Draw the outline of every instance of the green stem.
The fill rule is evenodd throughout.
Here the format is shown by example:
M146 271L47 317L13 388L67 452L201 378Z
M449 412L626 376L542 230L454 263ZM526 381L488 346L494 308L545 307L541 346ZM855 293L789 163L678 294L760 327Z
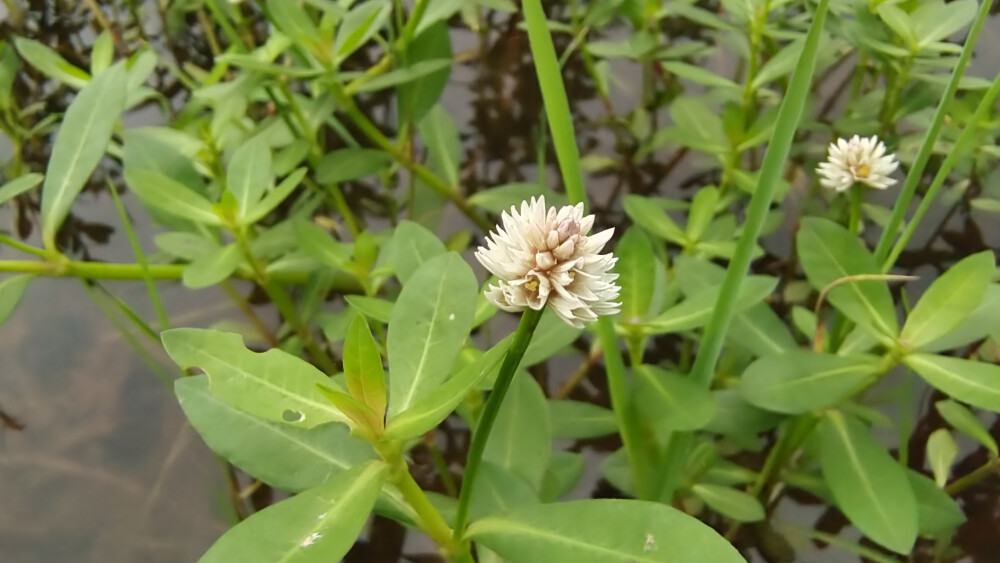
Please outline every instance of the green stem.
M467 525L470 502L475 482L490 433L501 408L502 403L544 310L536 310L528 308L522 314L520 323L506 354L495 383L477 423L473 434L461 487L455 521L454 537L456 541L460 541Z
M144 269L153 280L180 280L187 265L149 265L145 270L140 264L129 264L63 260L45 261L9 260L0 262L0 272L10 272L27 273L48 277L69 277L125 281L125 280L138 281L145 279ZM291 283L305 283L309 274L302 272L283 272L274 274L271 278L274 282ZM235 275L250 278L254 276L245 276L238 271Z
M156 313L160 330L164 331L170 328L169 319L155 283L149 272L149 265L138 238L135 232L126 210L113 184L109 181L108 188L112 196L113 202L122 220L125 232L136 257L137 263L141 269L149 298Z
M898 104L902 91L909 79L910 74L915 57L915 54L911 54L904 60L900 71L896 76L888 90L883 101L881 112L882 129L885 135L895 131L895 123L893 119L897 109Z
M953 148L948 153L923 197L913 217L907 224L903 232L882 264L883 271L889 271L916 231L921 221L926 214L958 159L967 155L978 132L980 123L984 121L992 110L995 101L1000 93L1000 75L998 75L980 102L974 114L956 140Z
M243 233L236 231L237 244L254 273L257 283L262 287L284 318L296 331L306 349L317 365L321 369L328 375L336 374L338 370L336 365L325 351L320 348L313 338L308 326L302 319L293 301L283 285L270 279L255 258Z
M0 244L2 244L21 251L41 258L48 259L50 255L48 251L24 243L6 235L0 234Z
M954 496L977 484L984 479L1000 471L1000 458L994 458L965 476L957 479L945 487L945 491L950 495Z
M736 299L751 262L758 237L773 200L774 191L783 169L809 94L816 58L829 0L821 0L817 7L799 60L794 71L788 90L780 107L773 137L765 153L756 188L751 197L743 230L725 276L715 308L705 331L690 376L694 381L706 387L711 385L726 334L734 312ZM678 475L687 455L680 445L666 460L666 475ZM670 479L661 492L661 499L671 500L678 480Z
M446 522L414 479L404 461L400 459L397 463L394 482L407 502L414 510L418 517L418 526L437 543L444 548L454 545L452 530L448 526Z
M545 107L556 153L559 161L566 193L570 202L587 202L579 153L575 136L571 134L573 130L572 120L567 95L561 76L558 60L540 0L523 0L522 5L527 26L530 45Z
M465 215L484 231L490 230L494 225L475 209L461 193L457 187L450 185L424 166L410 158L407 154L388 139L360 110L351 98L334 86L333 92L343 110L368 139L380 149L387 153L436 192L452 201Z
M987 20L993 0L984 0L966 39L963 49L944 94L940 100L930 125L927 129L920 148L911 168L907 171L906 180L894 206L888 223L883 231L875 251L876 260L884 263L922 177L923 171L932 153L943 122L973 51L978 37Z
M851 234L857 235L860 231L860 213L862 194L862 186L855 184L849 190L849 208L848 229Z

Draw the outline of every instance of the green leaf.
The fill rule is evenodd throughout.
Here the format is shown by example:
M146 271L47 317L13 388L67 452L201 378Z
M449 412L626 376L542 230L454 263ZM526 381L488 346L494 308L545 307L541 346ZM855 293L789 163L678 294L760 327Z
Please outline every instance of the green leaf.
M977 361L927 354L912 354L904 357L904 363L916 372L931 385L950 396L971 405L995 412L1000 412L1000 366Z
M305 563L338 561L349 551L362 531L388 474L389 466L379 461L371 461L339 474L323 485L305 491L296 496L268 507L254 514L230 530L217 541L201 559L201 563L231 563L235 561L279 561L287 563Z
M543 502L553 502L565 496L579 483L585 468L585 460L583 454L565 451L554 451L551 456L548 469L545 474L539 496Z
M381 420L386 408L386 392L385 375L379 350L364 317L359 315L353 320L345 340L343 356L343 366L346 384L351 395L369 407Z
M659 334L681 332L704 326L709 320L718 300L722 284L704 288L642 326L647 334ZM777 279L763 276L747 276L741 285L735 308L738 312L759 303L772 293L777 284Z
M554 192L550 189L537 183L512 183L479 191L468 198L469 203L480 207L498 215L504 212L508 212L511 208L534 197L544 196L547 204L551 206L561 207L567 204L565 196Z
M0 327L4 324L17 308L30 282L35 276L28 274L21 274L4 279L0 284Z
M227 169L227 190L236 198L239 220L245 220L251 210L258 204L271 183L271 174L272 162L271 153L262 136L257 136L244 143L234 152Z
M722 515L739 522L755 522L765 519L766 515L763 507L757 498L745 492L724 486L708 484L696 484L691 487L691 492L711 508Z
M548 400L551 434L553 439L589 439L612 434L618 431L617 421L614 412L606 408L594 404L569 400Z
M920 47L925 48L936 42L943 41L972 23L976 16L978 2L974 0L957 0L946 3L940 0L935 0L930 2L925 2L912 13L910 17L913 23L914 35Z
M443 58L420 61L402 68L398 68L361 84L355 91L359 93L371 92L402 85L416 80L450 67L452 63L452 58Z
M782 417L778 414L755 407L746 401L736 388L717 389L712 392L714 401L717 406L715 415L710 423L703 428L707 431L732 436L752 436L775 427L781 422Z
M69 63L53 49L37 41L23 37L15 37L14 42L16 49L23 59L44 74L76 89L82 89L87 85L91 78L86 72Z
M688 377L648 365L643 365L635 367L635 396L636 406L642 415L660 428L672 430L693 430L701 428L710 422L715 415L716 408L713 396L709 390L699 385Z
M278 186L271 190L258 202L249 210L245 213L241 213L243 217L242 223L246 225L254 224L262 219L284 202L299 185L308 172L308 168L299 168L288 175Z
M505 355L512 337L507 337L499 342L475 361L463 368L456 374L429 392L425 396L404 412L391 419L386 427L385 438L407 440L418 437L433 429L455 409L479 383L497 368Z
M972 412L957 402L950 400L943 400L935 403L936 410L953 428L977 441L995 456L998 456L998 446L990 432Z
M959 348L984 339L1000 327L1000 317L995 312L1000 309L1000 284L988 284L982 300L975 309L961 324L933 342L924 346L922 352L937 352Z
M0 189L0 205L32 189L42 182L45 176L35 173L28 173L4 184Z
M379 322L386 323L390 321L395 303L387 300L373 297L354 295L344 295L345 299L351 307L371 319Z
M927 477L911 470L907 470L906 474L916 499L917 507L918 530L921 536L936 538L951 534L965 522L966 518L962 510L954 499Z
M337 32L334 47L334 53L338 65L377 33L384 25L388 19L391 12L391 6L389 2L382 0L375 0L362 3L349 11L343 19Z
M450 113L439 104L434 106L418 124L418 129L428 151L429 167L440 174L447 181L450 186L460 186L459 167L462 156L462 147L458 131Z
M735 314L726 336L733 342L747 349L757 356L776 354L796 348L797 344L784 323L767 303L759 303ZM724 281L725 271L723 267L707 261L685 256L678 256L674 263L676 277L685 295L691 296L696 294L705 287L719 285Z
M520 364L523 367L531 366L546 360L572 344L582 333L582 329L572 327L549 310L545 310L534 333Z
M886 3L882 3L877 10L879 16L888 27L898 36L903 40L905 44L913 50L917 45L917 37L914 25L907 13L897 5Z
M841 511L869 538L886 548L901 554L910 554L917 535L917 504L905 471L883 446L874 440L861 423L836 411L829 411L821 424L821 466L824 477Z
M671 61L660 63L663 69L667 72L695 83L711 87L718 87L725 88L738 89L741 87L731 80L704 68L681 62Z
M408 44L404 59L409 66L400 70L412 72L419 66L427 70L429 63L442 64L441 68L429 73L424 73L415 80L400 84L396 93L399 121L407 123L419 123L440 98L450 78L453 56L450 31L447 21L434 22L432 13L445 2L438 1L428 5L414 38ZM450 63L444 66L444 60Z
M819 290L844 277L865 274L879 274L880 270L874 258L860 239L838 224L826 219L807 217L802 220L797 239L798 253L807 277L812 285ZM843 284L831 290L828 295L829 302L851 319L860 324L872 327L884 335L894 338L898 333L898 324L894 306L886 283L882 281L861 281Z
M693 199L688 217L686 233L688 239L692 241L697 241L701 239L706 229L714 218L715 212L719 202L720 196L719 191L713 187L706 187L699 190Z
M903 328L900 338L902 344L910 349L918 349L941 338L960 325L980 304L995 270L995 262L993 251L985 251L967 257L950 268L930 286L910 313Z
M391 245L390 256L396 275L404 285L421 265L431 259L446 252L444 244L436 235L418 223L407 220L402 220L394 231Z
M632 221L650 233L656 236L682 246L686 243L686 234L666 213L662 208L650 202L645 197L634 195L626 195L624 199L624 210Z
M536 505L540 503L538 496L530 484L521 477L502 467L484 460L481 467L481 472L474 486L470 503L470 516L473 521L493 514L506 512L520 506L531 505Z
M936 483L940 487L944 487L950 475L952 466L958 455L958 447L950 432L944 428L940 428L931 433L926 444L926 455Z
M189 422L213 451L252 476L275 488L294 493L323 484L331 477L355 465L374 458L375 454L370 445L349 435L348 427L341 424L326 424L307 429L262 419L235 408L211 394L207 376L199 375L175 380L174 390Z
M112 35L107 31L103 31L94 42L90 55L91 63L91 71L95 76L99 74L110 66L113 60L114 52L114 45Z
M534 379L525 372L517 372L501 407L483 454L483 460L491 462L526 480L536 491L540 489L548 464L552 449L550 435L549 415L544 392Z
M281 31L297 41L307 46L317 45L321 37L320 31L309 16L308 12L297 2L286 0L267 0L267 6L269 18Z
M475 522L469 527L466 537L485 546L511 561L571 561L575 563L674 563L679 561L723 563L743 563L744 559L734 547L709 527L696 519L666 505L645 501L598 499L522 507L500 516L492 516Z
M753 89L758 90L770 82L780 78L788 76L791 73L802 54L802 50L804 46L804 40L797 40L790 43L765 63L758 72L753 81Z
M327 153L316 167L316 180L322 184L332 184L356 180L381 172L394 161L389 154L377 149L357 148L346 148Z
M389 381L389 419L405 411L444 380L463 346L472 326L478 283L471 269L458 254L450 252L426 261L410 278L400 294L393 309L389 325L387 346L391 375Z
M803 414L833 406L849 398L880 373L880 359L876 356L859 355L847 356L817 353L809 350L799 349L761 358L753 362L742 375L739 387L742 394L750 403L767 410L789 414Z
M338 385L317 369L303 360L279 349L271 349L263 353L256 353L246 349L240 335L201 329L181 328L163 332L161 338L168 355L182 368L198 367L209 376L211 395L231 406L267 420L292 424L302 428L310 428L326 422L347 422L347 418L330 404L316 386L323 385L340 389Z
M196 289L208 287L219 283L229 278L236 270L243 259L238 245L234 243L223 247L217 247L199 256L184 268L182 280L183 284L190 289Z
M312 222L303 219L293 220L295 238L300 249L326 267L343 270L346 264L351 258L351 251L348 246L334 239L331 234Z
M74 99L66 113L53 145L42 190L41 218L44 238L47 247L53 247L55 235L68 214L74 201L103 157L111 137L114 126L124 109L126 91L122 86L125 79L124 64L118 63L89 82Z
M126 169L125 176L127 182L134 193L146 204L174 216L209 225L222 226L222 221L215 212L211 203L201 195L175 180L157 171L137 169Z
M652 245L647 236L639 228L631 227L625 233L615 248L615 254L618 259L613 271L620 276L617 281L621 291L619 299L622 304L621 317L625 323L640 324L649 312L654 292L656 269L659 265L655 258Z

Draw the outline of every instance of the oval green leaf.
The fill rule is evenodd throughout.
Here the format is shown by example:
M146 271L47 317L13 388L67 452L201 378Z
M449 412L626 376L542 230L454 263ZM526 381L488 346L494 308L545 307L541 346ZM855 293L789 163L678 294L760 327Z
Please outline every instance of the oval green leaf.
M263 353L256 353L246 348L240 335L204 329L180 328L163 332L161 338L168 355L182 368L200 367L208 376L212 395L233 407L268 420L309 428L328 422L347 422L347 418L329 403L318 389L320 385L342 390L337 384L307 362L279 349L271 349Z
M385 374L379 350L364 316L359 315L354 318L346 336L343 354L343 366L346 384L352 396L367 406L382 420L386 407L386 393Z
M404 285L421 265L431 259L446 252L444 244L436 235L418 223L407 220L399 222L393 234L390 253L392 263L396 275Z
M260 201L264 193L271 184L272 159L270 150L263 138L258 136L247 141L234 152L227 169L226 179L227 189L236 199L238 212L238 217L241 221L246 219L250 212Z
M224 247L216 247L200 255L184 268L182 281L185 286L192 289L197 289L212 286L225 280L236 271L242 260L242 255L238 246L235 242Z
M613 269L619 275L618 282L621 292L619 301L622 303L620 317L624 323L640 324L648 314L653 296L656 273L654 269L660 266L655 258L651 242L641 229L632 226L625 233L615 248L615 255L619 258Z
M958 447L950 432L945 428L940 428L931 433L926 445L926 456L934 477L935 483L940 487L944 487L950 475L952 466L958 454Z
M712 285L694 294L644 325L643 329L646 334L660 334L681 332L701 327L708 322L717 303L721 285ZM773 291L777 284L777 279L764 276L747 276L741 284L735 307L738 312L761 302Z
M837 411L830 411L821 423L821 466L824 477L841 511L866 535L878 544L900 554L910 554L917 535L917 504L905 471L883 446L874 440L861 423Z
M17 308L30 282L35 276L28 274L23 274L10 277L0 282L0 327L4 324Z
M950 268L929 287L908 316L900 337L902 344L910 349L919 349L945 336L967 319L980 304L994 273L995 263L993 251L991 250L969 256Z
M619 430L614 412L606 408L590 403L568 400L548 400L551 433L553 439L585 439L599 437L615 433Z
M950 396L971 405L995 412L1000 412L1000 366L977 361L927 354L912 354L904 357L904 363L916 372L931 385Z
M237 561L279 561L285 563L323 563L340 560L352 547L367 521L390 467L380 461L371 461L339 474L325 484L268 507L256 513L230 530L217 541L201 559L200 563L231 563Z
M808 217L802 220L797 239L797 249L807 278L816 289L821 291L834 282L848 276L882 273L875 259L859 238L840 225L827 219ZM875 328L880 333L894 338L898 333L898 323L893 302L885 281L858 281L842 284L832 289L827 296L829 302L857 323Z
M936 410L953 428L977 441L995 456L998 455L998 446L990 432L973 413L962 405L952 400L943 400L935 403Z
M743 563L744 559L734 547L709 527L696 519L666 505L644 501L597 499L521 507L501 516L489 517L475 522L468 528L467 537L512 561L572 561L576 563L667 563L688 562Z
M750 403L767 410L789 414L803 414L832 406L848 398L880 371L879 357L865 355L845 356L817 353L809 350L799 349L758 359L747 368L741 377L739 387L742 394Z
M695 430L703 427L715 417L716 406L711 392L688 377L648 365L642 365L635 368L635 394L636 405L643 416L661 428L672 430Z
M35 187L44 180L44 176L36 173L28 173L4 184L0 189L0 205Z
M516 373L495 421L483 454L483 460L491 462L526 480L536 491L540 489L552 450L548 410L544 393L536 381L526 371Z
M112 131L125 106L126 90L123 86L125 79L125 66L120 62L86 84L67 110L53 146L42 190L41 220L46 247L53 247L56 233L68 214L75 199L102 158L111 139Z
M133 192L145 203L150 206L174 216L209 225L219 226L223 223L215 212L212 204L203 196L181 183L157 171L141 169L126 169L125 174L126 181Z
M478 284L470 266L456 253L451 252L434 258L425 263L415 272L401 292L393 308L388 330L387 344L390 369L389 388L389 419L406 410L445 379L463 346L472 326Z
M692 485L691 492L711 508L724 516L740 522L754 522L762 520L766 517L765 510L757 498L745 492L721 485L703 484Z

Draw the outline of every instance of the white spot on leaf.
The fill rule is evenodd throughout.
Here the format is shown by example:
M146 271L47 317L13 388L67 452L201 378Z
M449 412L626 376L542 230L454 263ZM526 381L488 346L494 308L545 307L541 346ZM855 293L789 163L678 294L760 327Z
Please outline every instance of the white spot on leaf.
M310 535L306 537L300 545L300 547L307 547L313 544L317 541L322 538L322 534L317 532Z
M449 320L454 320L455 318L455 314L453 313L448 316Z
M651 534L647 533L645 543L643 549L644 553L649 553L655 551L657 548L655 537Z

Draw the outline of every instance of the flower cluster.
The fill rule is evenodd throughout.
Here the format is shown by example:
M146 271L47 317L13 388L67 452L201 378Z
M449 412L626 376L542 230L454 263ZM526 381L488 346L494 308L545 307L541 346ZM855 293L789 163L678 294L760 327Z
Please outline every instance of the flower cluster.
M618 259L611 254L597 254L613 235L613 228L588 236L594 222L593 215L583 216L583 205L546 208L544 197L522 202L519 213L516 205L502 215L502 224L486 238L486 246L478 249L475 256L482 265L499 278L499 283L488 287L485 294L488 300L503 310L514 312L528 308L539 310L548 304L559 317L574 327L582 327L584 323L596 320L599 315L616 314L621 304L616 302L621 288L614 282L619 275L609 272Z
M900 166L893 153L888 154L885 146L876 136L863 138L855 135L849 141L842 138L829 145L828 161L820 164L817 170L822 185L840 192L845 191L857 183L863 184L876 189L884 189L895 184L896 180L889 176Z

